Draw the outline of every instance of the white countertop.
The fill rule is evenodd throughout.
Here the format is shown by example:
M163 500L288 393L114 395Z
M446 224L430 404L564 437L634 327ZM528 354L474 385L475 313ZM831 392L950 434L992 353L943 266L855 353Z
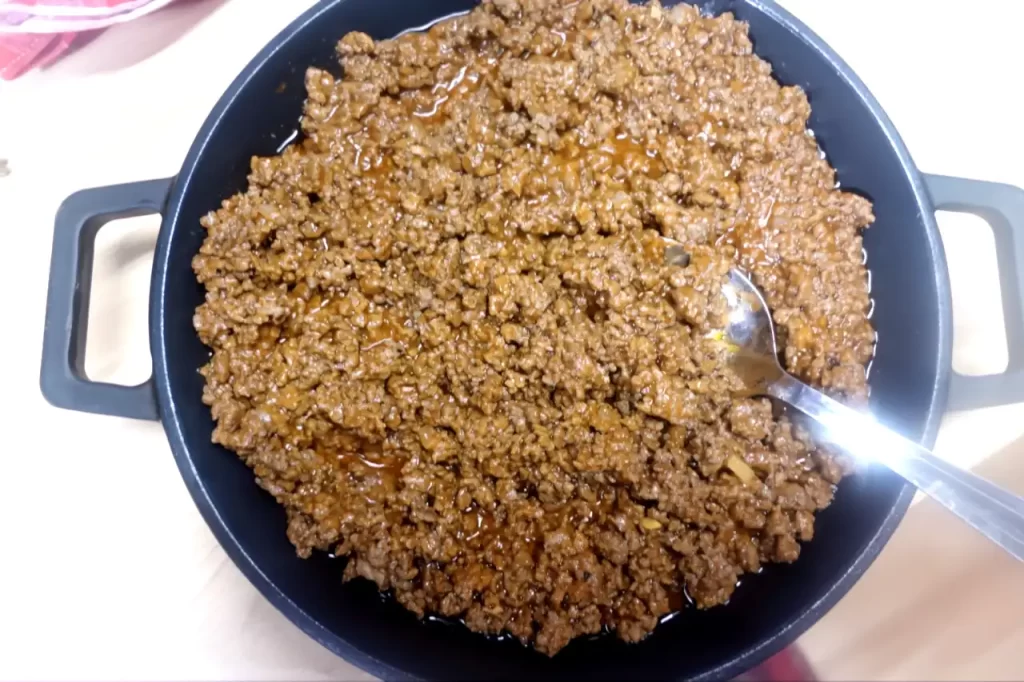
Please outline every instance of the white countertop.
M0 679L361 679L366 677L307 638L281 616L253 589L227 558L199 516L179 476L160 425L56 410L43 401L37 385L53 215L62 198L79 188L174 175L209 109L249 58L313 0L193 0L108 31L46 71L0 86L0 157L9 161L10 175L0 179L0 217L8 255L0 274L7 307L7 389L3 402L4 425L15 435L4 449L0 499ZM850 63L886 108L922 170L1024 185L1024 131L1021 127L1019 29L1024 23L1024 2L975 1L968 13L962 0L783 0ZM94 377L133 382L148 375L146 291L157 219L146 218L109 228L101 235L93 292L89 368ZM940 216L953 276L957 366L975 372L998 371L1006 359L990 234L976 218ZM946 416L936 452L969 467L1024 437L1024 404Z

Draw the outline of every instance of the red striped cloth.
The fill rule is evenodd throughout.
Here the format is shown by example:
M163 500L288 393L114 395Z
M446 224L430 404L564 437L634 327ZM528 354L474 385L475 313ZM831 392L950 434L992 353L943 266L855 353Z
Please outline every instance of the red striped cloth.
M16 34L0 36L0 79L12 80L34 67L42 67L54 61L69 48L77 33L61 33L59 34Z
M53 62L70 47L78 34L83 31L100 29L147 14L172 1L170 0L0 0L0 79L11 80L36 67L41 67Z

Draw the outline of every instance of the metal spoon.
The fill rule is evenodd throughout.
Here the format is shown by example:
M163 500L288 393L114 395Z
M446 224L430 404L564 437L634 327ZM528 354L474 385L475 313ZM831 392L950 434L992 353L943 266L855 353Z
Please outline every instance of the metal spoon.
M745 274L734 268L722 290L730 307L724 337L737 348L730 356L734 368L753 394L773 397L786 403L813 419L823 427L821 436L862 461L874 461L886 466L966 522L1019 560L1024 561L1024 500L973 474L939 459L928 450L881 425L870 416L846 406L802 382L785 371L779 361L774 327L768 306L758 289ZM680 245L667 246L665 258L668 263L681 264L687 260Z

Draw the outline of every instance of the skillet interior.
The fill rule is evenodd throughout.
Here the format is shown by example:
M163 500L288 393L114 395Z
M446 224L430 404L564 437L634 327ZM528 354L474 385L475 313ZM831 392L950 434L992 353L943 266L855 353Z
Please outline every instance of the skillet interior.
M512 642L490 641L459 627L421 622L363 580L342 586L340 563L322 555L300 561L286 537L284 511L253 482L251 472L234 454L210 443L213 422L201 400L202 380L196 371L209 355L192 328L192 314L204 295L189 266L204 237L198 219L245 185L251 155L272 155L295 131L304 96L304 68L312 64L338 72L333 45L345 32L358 29L383 38L474 6L473 0L325 0L277 37L228 90L198 136L173 191L157 250L151 307L153 354L163 417L180 469L202 513L233 559L265 595L294 622L331 649L378 676L454 679L561 677L615 678L728 677L743 671L791 641L845 593L888 538L912 497L897 476L873 467L844 480L833 506L818 515L816 536L793 566L772 565L743 583L728 606L704 612L686 611L662 626L643 644L627 645L609 636L574 643L552 660ZM781 82L805 87L813 109L811 123L842 184L873 199L878 220L865 237L876 300L874 319L881 340L871 376L873 412L911 437L932 442L945 399L950 349L948 280L933 215L911 160L884 115L849 70L807 30L771 4L748 0L709 0L699 3L711 12L732 11L749 23L757 54L769 60Z

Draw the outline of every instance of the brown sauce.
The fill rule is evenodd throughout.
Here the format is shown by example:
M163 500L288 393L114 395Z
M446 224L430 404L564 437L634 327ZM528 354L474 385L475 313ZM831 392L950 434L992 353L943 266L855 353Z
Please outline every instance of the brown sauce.
M859 231L872 222L870 202L836 188L835 175L805 127L810 105L800 89L780 86L754 54L744 25L730 15L707 17L691 6L630 5L626 0L486 0L469 14L385 42L350 33L338 45L343 78L310 68L301 144L284 145L277 156L253 159L249 187L201 220L207 234L193 267L208 296L195 315L196 330L212 351L203 398L217 421L213 439L238 454L288 514L288 535L301 557L320 550L345 558L344 579L368 579L419 616L519 641L552 656L574 638L611 634L633 643L684 607L710 608L727 602L741 579L767 563L794 561L814 532L814 513L828 505L845 468L798 424L748 389L750 379L713 337L726 311L721 288L729 268L742 266L763 290L780 334L780 349L786 369L844 399L862 402L875 341ZM666 239L684 248L688 258L665 263Z

